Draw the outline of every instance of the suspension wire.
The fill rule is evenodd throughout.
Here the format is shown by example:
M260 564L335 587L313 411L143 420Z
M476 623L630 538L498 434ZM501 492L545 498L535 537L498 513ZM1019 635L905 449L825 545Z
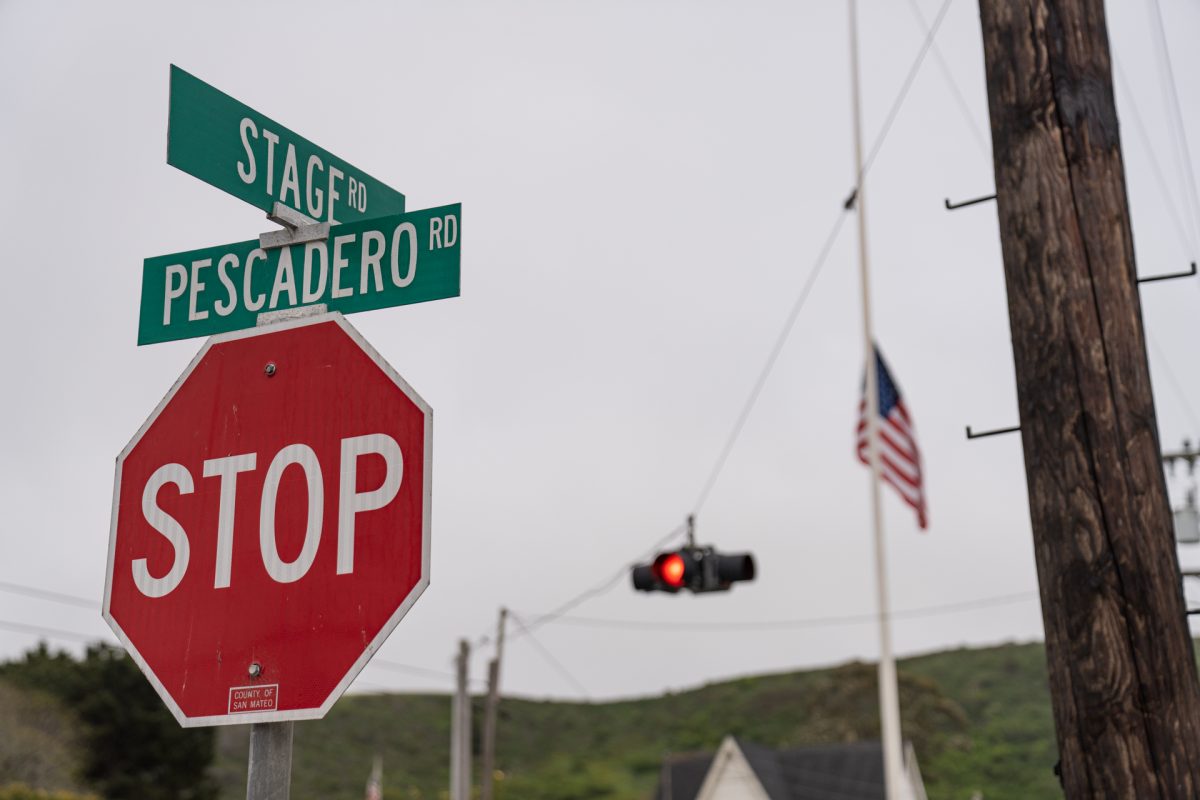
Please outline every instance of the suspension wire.
M1195 254L1195 246L1183 221L1173 195L1168 185L1153 145L1135 99L1136 96L1121 65L1122 62L1114 58L1113 63L1123 97L1127 103L1134 123L1134 127L1149 158L1153 174L1159 189L1165 200L1178 237L1185 253Z
M587 700L591 699L589 692L559 660L533 635L532 631L525 623L520 616L510 612L511 616L525 635L526 639L535 646L545 661L549 664L562 676Z
M549 612L540 615L527 624L521 623L522 631L515 632L510 638L515 640L524 634L530 634L533 630L557 619L587 600L610 591L617 583L627 575L629 570L640 562L656 553L661 547L687 533L687 524L681 524L652 545L645 553L622 567L606 580L576 595Z
M699 513L721 473L776 363L820 273L827 260L847 217L843 209L836 218L800 292L785 320L784 326L777 337L742 409L735 422L692 510L693 516Z
M934 42L931 46L932 53L943 77L946 82L963 118L971 130L972 136L985 159L990 159L990 149L987 136L983 132L971 111L953 73L945 59L939 46ZM908 0L909 6L922 30L928 35L929 26L917 0Z
M1120 61L1113 57L1113 64L1123 98L1127 104L1139 138L1150 162L1155 181L1166 204L1177 235L1185 253L1192 254L1196 251L1181 216L1175 198L1168 185L1144 121L1136 102L1136 96ZM1156 356L1157 365L1161 367L1169 385L1179 401L1195 431L1200 432L1200 418L1183 388L1165 352L1148 329L1144 332L1151 349Z
M770 375L802 309L828 257L845 221L846 213L852 206L857 193L857 185L832 226L801 290L786 318L783 326L719 455L692 510L693 515L698 514L723 470L730 455ZM857 182L865 178L888 136L902 106L928 53L933 45L936 34L953 0L944 0L903 83L865 160Z
M1166 81L1160 81L1169 114L1171 135L1179 170L1183 173L1184 196L1189 228L1194 246L1200 243L1200 233L1197 229L1200 201L1197 196L1196 183L1171 59L1159 0L1152 0L1151 24L1157 40L1160 71L1165 73Z
M851 615L755 621L702 622L690 621L673 622L653 620L628 620L571 616L560 616L553 620L556 624L649 631L692 632L699 631L752 632L787 630L805 628L838 627L878 622L878 613L863 613ZM1038 597L1037 590L1015 593L891 612L892 619L917 619L1026 602Z
M929 28L922 46L912 64L898 94L894 101L869 153L864 160L859 182L867 175L886 139L925 59L932 46L937 33L953 0L944 0L932 24Z

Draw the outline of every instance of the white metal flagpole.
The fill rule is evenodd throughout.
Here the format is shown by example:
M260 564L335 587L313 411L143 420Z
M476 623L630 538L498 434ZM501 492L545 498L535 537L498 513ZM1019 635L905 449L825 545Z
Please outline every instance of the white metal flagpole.
M855 203L858 231L863 323L868 458L871 472L871 498L875 552L880 642L879 674L878 678L886 796L887 800L907 800L906 783L902 760L902 749L896 668L892 650L887 577L880 490L880 457L878 444L879 410L878 376L871 316L866 218L865 176L863 172L863 160L857 10L857 0L849 0L855 160L857 183L855 190Z

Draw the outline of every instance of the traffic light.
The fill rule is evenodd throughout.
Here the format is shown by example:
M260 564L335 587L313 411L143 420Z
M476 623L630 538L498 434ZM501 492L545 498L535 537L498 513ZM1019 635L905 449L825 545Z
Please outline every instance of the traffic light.
M652 563L633 566L632 575L633 587L639 591L662 591L675 594L682 589L697 593L729 590L734 582L754 580L755 576L755 561L749 553L729 554L718 553L713 546L688 545L677 550L659 553Z

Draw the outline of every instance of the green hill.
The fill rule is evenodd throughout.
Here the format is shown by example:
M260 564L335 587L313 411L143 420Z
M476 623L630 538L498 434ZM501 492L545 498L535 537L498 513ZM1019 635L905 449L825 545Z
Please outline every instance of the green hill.
M577 703L505 698L501 704L498 800L644 800L653 789L663 754L714 749L727 733L770 747L878 738L875 667L852 663L834 668L742 678L655 697L604 703ZM248 727L180 730L131 662L117 651L92 647L82 661L40 648L0 667L0 788L20 782L39 789L90 790L116 798L203 798L214 792L224 800L244 797ZM1051 768L1057 759L1041 644L955 650L902 660L900 671L904 731L916 747L931 800L964 800L979 790L987 800L1031 800L1062 797ZM450 701L446 695L383 694L345 696L325 720L296 725L292 796L297 800L360 800L374 755L383 756L388 800L435 800L446 796ZM475 698L475 751L479 750L482 702ZM19 789L0 796L27 797Z
M501 705L498 800L645 799L652 790L664 753L714 749L726 733L771 746L878 738L875 671L872 665L853 663L838 668L744 678L653 698L603 703L570 703L505 698ZM962 800L978 789L987 800L1031 800L1062 797L1051 768L1057 759L1042 645L1032 644L948 651L901 661L900 670L905 735L914 741L931 800ZM296 800L360 800L374 754L383 756L386 799L434 800L445 796L448 766L449 698L443 695L356 695L343 698L325 720L296 724L292 796ZM237 727L219 729L215 773L223 800L244 797L248 729ZM482 704L476 699L476 751Z

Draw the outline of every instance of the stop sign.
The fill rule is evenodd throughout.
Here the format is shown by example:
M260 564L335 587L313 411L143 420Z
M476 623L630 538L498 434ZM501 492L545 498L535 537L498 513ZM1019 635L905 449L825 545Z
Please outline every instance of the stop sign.
M327 314L211 338L117 459L103 616L183 726L190 726L318 718L325 714L429 583L431 409L339 314Z

